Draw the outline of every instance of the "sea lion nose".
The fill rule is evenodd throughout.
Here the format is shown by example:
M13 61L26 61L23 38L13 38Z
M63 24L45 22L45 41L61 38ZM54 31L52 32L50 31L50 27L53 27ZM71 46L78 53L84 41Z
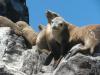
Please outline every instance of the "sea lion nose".
M54 29L57 29L57 27L55 26L51 27Z

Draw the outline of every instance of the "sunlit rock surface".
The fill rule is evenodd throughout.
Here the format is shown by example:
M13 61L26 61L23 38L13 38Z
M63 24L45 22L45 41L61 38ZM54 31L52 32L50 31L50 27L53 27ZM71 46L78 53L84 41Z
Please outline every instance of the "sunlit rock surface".
M75 55L76 56L71 57L67 60L63 58L56 70L53 72L53 75L100 75L100 56L96 57L86 56L79 53Z
M35 66L37 63L38 53L34 51L35 49L35 47L33 47L33 49L28 50L26 47L25 42L22 36L18 36L11 32L13 31L8 27L0 27L0 75L32 75L33 71L36 71L34 70L33 70Z
M67 60L64 58L63 58L58 66L54 71L52 67L52 63L48 66L44 66L42 65L45 60L47 56L47 54L43 53L42 54L38 54L37 49L36 51L36 46L33 46L32 49L27 49L27 47L25 43L25 41L22 36L19 36L15 35L9 27L0 27L0 75L100 75L100 57L95 57L87 56L80 54L79 53L72 57Z

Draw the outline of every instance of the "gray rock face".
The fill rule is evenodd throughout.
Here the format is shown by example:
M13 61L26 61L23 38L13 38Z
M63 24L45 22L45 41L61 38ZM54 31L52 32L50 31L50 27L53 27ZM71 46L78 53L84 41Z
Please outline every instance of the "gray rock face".
M23 37L15 35L16 34L11 33L11 29L8 27L0 27L0 75L32 75L33 71L35 71L35 65L37 64L38 54L38 53L34 51L36 50L34 46L33 49L28 50L26 47L25 42L23 38Z
M96 57L86 56L78 53L77 55L76 53L76 55L72 57L67 60L66 60L63 58L58 67L54 72L53 75L100 75L100 56Z
M87 56L80 54L79 53L72 57L71 57L67 60L64 58L63 58L58 66L54 71L52 68L52 64L51 64L48 66L44 66L42 65L44 62L47 56L48 55L44 53L40 54L37 52L36 47L37 46L33 46L32 49L27 49L27 47L23 38L23 37L15 35L9 27L0 27L0 75L100 75L100 56L96 57ZM42 69L46 69L45 70L43 73Z

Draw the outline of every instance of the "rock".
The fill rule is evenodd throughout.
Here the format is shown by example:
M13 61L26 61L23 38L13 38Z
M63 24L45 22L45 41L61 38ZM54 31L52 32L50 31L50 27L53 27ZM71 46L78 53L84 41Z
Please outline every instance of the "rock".
M1 73L5 75L7 74L10 75L32 75L32 73L37 69L35 68L37 64L38 59L37 61L39 55L38 54L35 50L36 50L35 46L34 45L33 49L27 49L26 46L25 42L22 36L18 36L12 33L11 34L11 29L8 27L0 27L0 75L1 75Z
M57 68L53 73L53 75L100 75L100 56L95 57L82 55L82 54L79 53L77 54L76 55L71 57L67 60L63 58L61 62Z
M27 49L27 46L26 46L24 38L21 36L17 36L16 34L12 33L10 28L8 27L0 27L0 75L100 75L100 56L92 57L93 56L88 56L78 53L77 54L73 56L68 59L63 58L58 66L54 71L52 68L52 66L53 60L49 66L44 66L43 64L45 60L48 55L48 54L45 53L39 54L37 50L36 51L36 46L33 46L32 49Z
M27 49L27 46L26 46L24 38L21 36L17 36L16 34L12 33L12 30L8 27L0 27L0 75L43 75L43 73L42 74L41 70L43 66L42 64L43 64L47 56L47 54L43 53L39 55L36 49L36 46L33 46L32 49ZM44 73L44 74L48 74L49 73Z
M39 56L37 52L36 54L33 50L28 50L24 52L23 55L23 64L21 70L23 72L27 74L28 75L32 75L33 73L37 73L38 61Z

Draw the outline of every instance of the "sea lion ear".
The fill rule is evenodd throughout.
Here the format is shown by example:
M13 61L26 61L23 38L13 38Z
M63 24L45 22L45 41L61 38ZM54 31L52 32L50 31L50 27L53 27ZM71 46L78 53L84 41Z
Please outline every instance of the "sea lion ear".
M53 12L49 10L46 11L46 16L49 24L50 23L52 22L50 21L56 17L59 17L59 15L54 12Z

